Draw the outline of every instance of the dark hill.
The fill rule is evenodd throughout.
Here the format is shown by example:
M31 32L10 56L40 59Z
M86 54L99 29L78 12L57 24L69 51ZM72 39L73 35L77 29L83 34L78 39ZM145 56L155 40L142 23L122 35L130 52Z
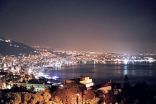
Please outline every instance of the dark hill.
M35 49L34 49L31 47L23 43L13 41L13 40L6 39L2 37L0 37L0 54L5 55L14 55L18 56L19 55L23 55L34 54Z

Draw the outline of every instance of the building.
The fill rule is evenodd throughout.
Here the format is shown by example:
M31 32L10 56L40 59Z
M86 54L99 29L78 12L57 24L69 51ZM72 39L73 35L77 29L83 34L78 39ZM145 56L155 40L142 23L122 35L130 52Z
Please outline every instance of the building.
M94 86L94 84L91 78L85 76L85 77L78 78L66 80L65 79L64 84L74 83L78 83L77 84L85 86L88 90L89 89L93 86Z
M30 90L31 89L32 89L36 92L45 90L47 88L52 86L50 84L40 83L37 81L27 81L29 82L16 83L18 87L23 86Z
M82 77L79 82L81 82L79 83L85 85L86 88L89 88L93 86L94 84L92 80L93 79L91 79L88 77Z

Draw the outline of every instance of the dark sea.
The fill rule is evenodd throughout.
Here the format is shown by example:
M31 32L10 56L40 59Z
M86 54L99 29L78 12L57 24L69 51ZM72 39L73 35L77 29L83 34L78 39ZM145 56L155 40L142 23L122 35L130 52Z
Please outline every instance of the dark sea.
M59 69L47 70L46 69L45 73L50 75L51 76L57 76L61 78L63 80L67 79L71 79L78 78L82 76L88 76L93 79L94 82L97 83L102 83L110 80L114 82L123 82L124 80L125 75L127 75L130 81L133 82L145 82L151 84L156 84L156 63L151 64L147 63L139 63L135 64L87 64L71 66L66 66Z

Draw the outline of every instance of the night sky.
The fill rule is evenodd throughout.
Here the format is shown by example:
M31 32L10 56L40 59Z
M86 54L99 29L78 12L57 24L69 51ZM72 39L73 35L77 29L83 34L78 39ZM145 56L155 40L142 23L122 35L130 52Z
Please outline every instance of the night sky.
M152 52L156 52L156 0L0 0L0 36L15 40L19 42L23 42L29 45L33 45L48 46L56 49L86 50L95 51L118 52L125 53Z

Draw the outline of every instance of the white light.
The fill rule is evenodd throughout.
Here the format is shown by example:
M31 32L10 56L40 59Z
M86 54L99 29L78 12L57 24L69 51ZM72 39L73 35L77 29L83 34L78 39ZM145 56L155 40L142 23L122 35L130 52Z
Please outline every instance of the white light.
M56 80L60 77L57 76L53 76L52 79Z
M64 87L61 83L60 87Z
M50 84L52 82L48 81L46 82Z
M124 75L127 75L128 73L128 71L126 70L124 70Z
M129 60L127 59L125 59L123 60L124 64L128 64Z
M5 40L5 42L9 43L10 42L12 41L10 40Z
M148 60L149 63L151 63L155 61L153 58L149 57Z

